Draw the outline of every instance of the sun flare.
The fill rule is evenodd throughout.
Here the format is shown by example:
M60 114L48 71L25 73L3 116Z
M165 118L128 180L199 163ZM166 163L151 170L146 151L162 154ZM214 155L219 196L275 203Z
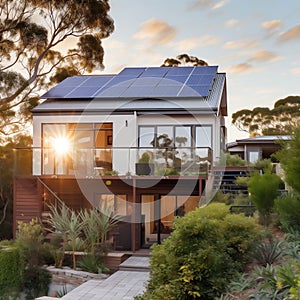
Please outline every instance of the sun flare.
M53 138L52 143L53 147L55 151L58 155L63 155L69 152L70 148L70 142L68 138L64 136L59 136L55 138Z

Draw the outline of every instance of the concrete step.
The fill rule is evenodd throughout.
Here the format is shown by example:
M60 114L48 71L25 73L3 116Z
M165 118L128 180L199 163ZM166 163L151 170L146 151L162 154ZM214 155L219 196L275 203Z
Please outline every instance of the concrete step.
M145 256L132 256L130 257L122 263L120 264L119 269L119 270L124 271L134 271L149 272L149 257Z

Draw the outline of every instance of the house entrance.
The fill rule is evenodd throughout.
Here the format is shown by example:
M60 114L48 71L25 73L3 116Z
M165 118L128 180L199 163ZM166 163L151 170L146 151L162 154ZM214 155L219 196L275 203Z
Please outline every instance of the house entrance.
M163 239L167 238L172 231L174 216L182 216L189 211L194 210L198 205L199 197L195 196L176 196L153 194L155 195L141 195L141 246L146 248L150 246L155 243L160 243Z

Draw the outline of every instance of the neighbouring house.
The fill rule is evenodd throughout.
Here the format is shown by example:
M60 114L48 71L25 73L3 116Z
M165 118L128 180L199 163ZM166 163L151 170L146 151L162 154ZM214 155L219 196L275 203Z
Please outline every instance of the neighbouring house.
M111 235L111 239L116 250L130 250L134 251L160 241L170 234L174 217L192 210L207 201L206 196L214 166L225 149L226 139L225 117L227 112L226 74L218 72L218 66L207 66L203 67L152 67L126 68L114 75L75 76L66 79L43 95L44 102L33 109L33 149L18 149L16 160L18 172L15 177L14 186L14 225L19 221L27 222L36 217L43 218L47 217L49 204L55 204L58 199L74 210L95 206L99 208L111 207L114 213L121 216L122 220ZM27 157L33 160L31 174L26 174L22 168Z
M286 141L291 137L283 135L285 136L257 136L251 138L239 139L234 142L227 144L227 151L232 155L239 155L241 158L250 163L254 163L258 160L271 159L274 163L276 162L272 155L273 154L282 148L281 141Z
M255 163L258 161L266 159L270 159L273 165L275 173L284 179L283 171L280 167L280 165L272 155L282 148L282 142L289 140L289 136L281 135L283 136L259 136L241 139L236 140L235 142L231 142L226 145L227 152L232 155L237 155L245 161L245 165L241 166L227 166L218 173L215 168L215 176L219 173L221 178L220 190L224 193L229 193L234 195L240 193L248 193L247 188L242 186L239 186L236 182L237 177L242 177L249 176L251 170L253 170Z

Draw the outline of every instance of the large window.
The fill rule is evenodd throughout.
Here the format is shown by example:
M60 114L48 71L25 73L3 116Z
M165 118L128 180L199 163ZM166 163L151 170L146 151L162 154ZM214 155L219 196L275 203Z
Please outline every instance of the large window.
M212 148L212 125L176 125L172 126L162 125L139 126L139 147L145 149L140 151L146 151L150 152L157 169L162 169L172 167L179 171L187 173L199 173L202 169L205 173L211 160L210 148ZM156 148L152 150L148 148Z
M126 195L103 194L100 195L99 196L99 208L103 210L103 211L107 211L107 210L111 211L113 215L125 216L131 214L131 210L130 203L126 201L128 200Z
M94 172L95 167L111 170L112 159L111 155L112 139L112 123L99 124L87 123L76 124L74 123L69 123L67 124L43 124L43 174L54 174L58 175L63 174L79 174L88 175Z
M158 125L154 126L139 126L139 147L155 147L159 146L159 137L164 135L171 139L176 148L199 147L212 147L212 125L189 125L163 126Z

